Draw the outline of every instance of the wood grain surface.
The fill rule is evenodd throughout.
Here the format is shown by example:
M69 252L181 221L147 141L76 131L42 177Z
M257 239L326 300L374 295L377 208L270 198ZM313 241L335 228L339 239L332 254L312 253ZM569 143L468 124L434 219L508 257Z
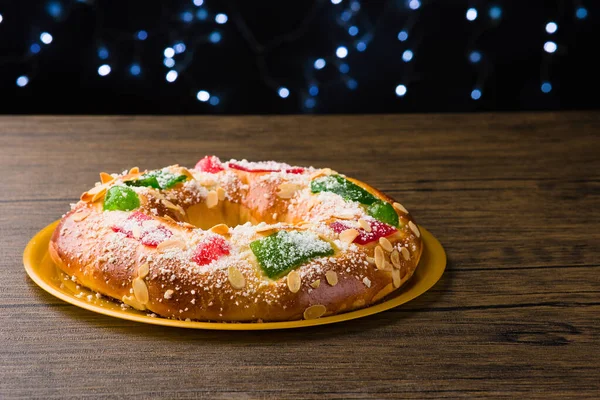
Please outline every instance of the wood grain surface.
M332 116L150 117L0 116L0 373L0 399L69 398L263 399L448 398L600 398L600 111L549 113ZM300 165L326 166L372 184L398 200L444 245L448 256L448 269L436 286L422 296L390 311L343 323L293 330L242 332L186 330L141 324L96 314L62 302L37 287L25 274L22 262L23 248L36 232L61 216L103 172L118 172L133 166L151 169L177 163L192 167L205 154L216 154L223 159L278 160Z

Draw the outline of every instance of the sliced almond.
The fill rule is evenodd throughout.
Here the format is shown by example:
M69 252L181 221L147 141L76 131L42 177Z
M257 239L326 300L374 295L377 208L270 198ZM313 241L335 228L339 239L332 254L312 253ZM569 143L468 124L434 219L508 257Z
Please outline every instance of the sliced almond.
M238 289L242 289L246 286L246 282L245 278L238 268L234 267L235 266L231 266L229 267L228 268L228 278L230 283L233 288Z
M304 314L303 312L304 317L306 320L315 319L320 317L326 313L326 307L323 305L314 305L305 309Z
M383 270L386 271L392 271L393 269L393 267L391 263L386 260L384 262L384 266Z
M316 280L310 284L311 287L315 289L319 287L320 285L320 279L318 279Z
M218 195L218 200L221 201L225 200L226 194L225 190L221 187L219 187L216 189L217 197Z
M387 238L383 237L382 237L378 239L381 246L385 251L390 252L393 250L393 247L391 243Z
M401 266L399 256L400 254L397 249L394 249L391 253L390 257L392 264L394 267L399 269Z
M216 206L218 204L219 200L217 192L213 190L214 191L209 191L209 192L206 198L206 205L208 208L212 208Z
M113 181L115 178L109 174L104 172L100 172L100 179L102 184L108 183Z
M82 201L87 202L93 202L98 199L99 196L103 196L106 192L107 188L107 186L103 185L98 185L88 191L83 193L80 198Z
M224 235L229 233L229 227L225 224L219 224L214 226L210 229L213 233L215 233L220 235Z
M186 244L182 239L178 238L172 238L164 241L158 244L157 248L156 248L159 253L167 251L173 249L184 249L186 246Z
M382 271L385 267L385 258L383 250L380 246L376 246L378 247L375 247L374 255L376 267Z
M332 216L333 217L338 219L347 220L351 220L355 219L355 214L351 213L337 213Z
M401 283L400 270L398 269L393 269L392 272L392 282L394 287L397 288L399 287Z
M292 183L285 182L285 183L280 184L278 188L277 196L284 199L288 199L293 197L296 192L300 189L300 185Z
M122 302L134 308L135 309L142 311L146 309L146 307L141 303L133 296L123 296L122 298Z
M312 174L311 174L310 178L311 180L321 176L330 175L335 173L335 171L334 171L329 168L324 168L316 171Z
M336 272L334 271L327 271L325 275L326 277L327 282L332 286L335 286L338 282L338 277Z
M191 179L194 179L194 177L191 172L187 169L183 167L182 166L179 170L179 173L186 176L187 177Z
M202 186L209 187L215 186L217 182L213 179L209 178L205 178L200 180L199 181L199 182Z
M149 296L148 289L143 279L138 277L134 279L132 283L133 291L135 298L142 304L147 304L149 300Z
M354 229L349 229L342 231L339 235L339 239L343 242L347 243L348 244L352 243L354 240L359 234L358 230Z
M181 206L177 205L176 205L170 201L165 199L162 199L161 201L167 208L175 211L183 215L185 215L185 211Z
M291 271L287 276L287 285L289 289L292 293L296 293L300 290L301 284L301 277L299 273L295 271Z
M371 264L375 264L375 258L367 256L366 257L367 262Z
M149 264L146 262L138 267L138 276L140 279L144 279L149 273Z
M94 195L93 196L91 200L92 204L93 203L103 198L104 198L105 195L107 191L107 190L106 186L105 188Z
M134 238L139 239L141 235L141 228L139 226L135 225L132 229L132 234Z
M88 217L91 213L91 211L87 210L81 210L73 214L72 220L76 222L78 222L82 221Z
M408 222L409 227L412 231L417 237L420 237L420 232L417 226L411 221Z
M410 253L408 249L404 247L400 248L402 255L406 261L410 260L411 256L410 257Z
M407 214L409 213L407 209L401 204L397 202L395 202L394 201L393 206L396 210L404 213Z
M358 222L362 229L369 233L373 230L372 229L370 225L367 221L363 219L359 219Z

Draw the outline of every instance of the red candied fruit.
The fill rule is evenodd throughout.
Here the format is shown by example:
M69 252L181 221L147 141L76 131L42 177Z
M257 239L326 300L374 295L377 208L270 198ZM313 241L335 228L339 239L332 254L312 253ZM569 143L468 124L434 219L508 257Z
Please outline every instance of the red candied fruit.
M206 156L198 161L194 168L196 170L204 172L212 173L216 173L224 170L223 165L218 157L214 156Z
M148 229L141 231L140 238L141 243L151 247L155 247L162 242L172 236L172 232L162 225L160 225L155 228ZM151 217L141 212L135 211L128 217L122 226L112 226L112 230L115 232L119 232L124 234L129 238L133 238L133 229L135 225L141 228L144 221L152 220Z
M153 229L142 232L140 239L141 243L147 246L154 247L158 246L159 244L168 239L172 236L172 232L165 227L161 225Z
M241 165L233 163L228 164L229 168L230 168L247 172L252 172L256 173L261 172L279 172L283 171L287 173L296 174L300 174L304 172L304 168L292 168L281 170L283 169L251 169Z
M192 258L192 260L199 265L206 265L216 260L222 256L229 254L229 246L227 242L222 237L218 236L214 236L199 244L196 249Z
M359 235L354 239L353 243L364 245L376 241L382 237L388 236L398 231L397 229L389 225L379 221L368 221L371 228L371 232L367 232L366 230L362 229L358 229ZM338 221L337 221L330 224L330 226L337 234L343 231L352 228Z

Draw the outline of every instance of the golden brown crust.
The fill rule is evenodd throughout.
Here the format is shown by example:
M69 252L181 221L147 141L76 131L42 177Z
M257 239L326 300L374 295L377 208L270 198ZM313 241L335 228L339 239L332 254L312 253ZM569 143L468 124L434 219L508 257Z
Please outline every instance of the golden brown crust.
M307 194L308 201L299 192L288 198L278 196L283 176L269 177L264 173L251 173L240 171L226 171L230 175L219 180L227 197L220 193L221 200L210 208L206 207L209 193L218 191L215 185L201 185L207 174L194 174L194 181L165 193L143 188L136 189L142 204L140 210L173 234L169 240L157 247L143 245L136 230L129 236L114 230L126 222L131 213L116 211L103 212L101 208L102 198L95 198L87 192L76 206L62 218L53 235L49 247L50 256L61 269L84 286L136 308L171 318L219 321L280 321L325 316L371 305L403 285L414 273L422 252L422 242L413 218L399 204L396 208L402 227L382 242L377 241L363 245L343 243L340 235L327 228L329 223L341 219L327 213L347 213L353 210L328 209L313 195ZM334 255L313 260L277 280L272 280L263 275L251 251L247 248L250 241L281 229L292 229L288 224L298 224L293 228L313 231L338 249ZM218 234L231 244L232 254L202 267L190 260L196 245ZM233 228L214 229L216 233L194 228L189 222L197 226L227 220L229 226L242 224ZM394 200L363 182L351 180L381 199L394 204ZM242 223L249 222L256 224L261 221L276 225L261 227ZM123 180L123 176L111 181L104 177L109 186Z

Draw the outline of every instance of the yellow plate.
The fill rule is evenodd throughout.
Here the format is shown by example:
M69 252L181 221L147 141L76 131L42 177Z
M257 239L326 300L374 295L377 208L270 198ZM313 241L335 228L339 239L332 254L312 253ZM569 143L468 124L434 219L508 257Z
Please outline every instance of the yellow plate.
M176 327L199 329L226 330L261 330L295 328L327 324L345 321L367 316L393 308L409 301L426 292L441 278L446 266L446 255L444 249L436 238L424 228L420 227L424 243L424 250L419 265L411 279L398 291L394 292L384 301L366 308L349 312L317 319L280 322L254 323L237 323L203 322L176 320L158 317L152 317L144 313L130 308L122 309L118 303L110 300L106 297L97 298L93 292L77 285L66 277L64 273L58 269L51 260L47 250L50 238L59 221L55 221L36 234L30 241L24 251L23 260L26 271L33 281L43 289L58 298L79 307L105 315L145 323Z

